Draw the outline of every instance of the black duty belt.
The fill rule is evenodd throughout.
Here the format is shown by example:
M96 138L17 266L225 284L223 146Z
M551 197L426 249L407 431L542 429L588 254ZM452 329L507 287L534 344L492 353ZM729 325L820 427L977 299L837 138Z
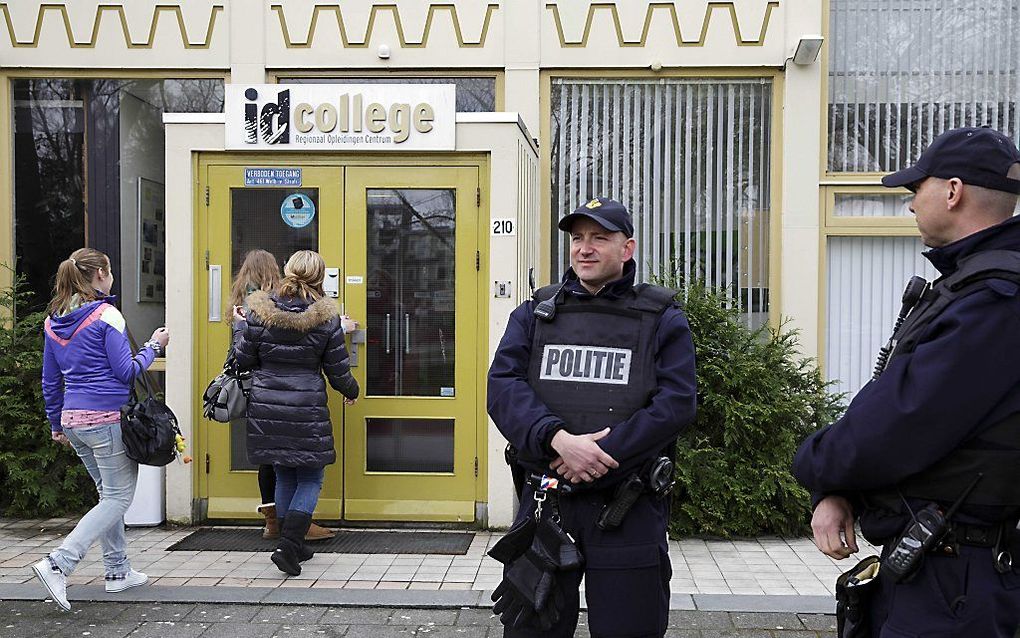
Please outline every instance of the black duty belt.
M1009 521L998 524L990 525L969 524L956 522L951 523L948 532L944 538L930 550L934 553L946 556L958 556L960 545L984 548L992 549L993 565L999 573L1006 573L1012 570L1013 559L1012 555L1018 548L1017 528L1014 522Z
M993 525L982 525L959 523L951 523L947 540L963 545L979 547L995 547L999 542L1004 529L1008 526L1004 523Z

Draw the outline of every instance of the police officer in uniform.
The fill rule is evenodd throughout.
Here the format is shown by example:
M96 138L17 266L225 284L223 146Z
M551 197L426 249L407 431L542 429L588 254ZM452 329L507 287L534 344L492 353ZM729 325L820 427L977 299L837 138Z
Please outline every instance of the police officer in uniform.
M1013 637L1020 622L1020 577L1016 527L1020 511L1020 218L1012 217L1020 190L1020 153L1009 138L989 128L959 128L938 136L913 166L882 178L886 187L908 187L914 194L910 207L927 250L924 254L941 276L904 302L903 320L890 341L891 357L881 357L875 378L858 391L841 420L814 433L800 446L794 461L794 476L812 492L814 539L820 551L839 560L857 551L854 523L858 519L863 536L884 550L869 616L871 637L948 636ZM890 556L911 560L897 564L913 566L903 575Z
M555 572L551 600L563 602L552 626L540 630L534 622L505 628L505 636L573 636L577 621L580 581L584 575L591 636L663 636L667 626L671 567L667 551L668 496L651 494L651 485L664 479L654 476L663 454L672 454L678 434L695 419L695 353L686 317L674 301L675 290L635 283L633 221L625 206L611 199L596 198L561 219L558 227L570 235L570 265L561 282L535 291L534 298L514 309L488 374L488 412L513 449L528 480L520 496L521 507L513 530L536 513L536 488L545 499L542 516L553 516L583 555L584 568ZM598 525L608 504L619 503L631 488L629 504L618 525Z

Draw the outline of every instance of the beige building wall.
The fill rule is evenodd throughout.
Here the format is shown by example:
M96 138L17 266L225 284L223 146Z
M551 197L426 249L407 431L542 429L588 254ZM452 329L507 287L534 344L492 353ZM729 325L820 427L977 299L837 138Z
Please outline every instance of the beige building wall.
M776 110L782 110L781 127L773 130L773 179L781 183L771 216L776 244L771 247L772 317L789 319L801 333L804 354L816 356L818 339L821 143L824 69L819 61L801 67L789 61L801 36L824 32L824 0L430 0L58 0L39 2L0 0L0 110L0 147L7 158L12 156L9 80L15 77L211 76L238 83L264 83L280 76L339 73L370 75L457 72L498 77L503 109L520 115L521 125L501 123L518 131L492 161L492 215L526 217L532 234L517 236L516 245L492 245L489 278L514 280L513 299L492 300L488 344L492 353L505 325L505 315L525 295L525 261L548 264L548 216L563 213L549 210L548 178L537 163L529 168L543 185L520 201L496 164L510 161L519 168L532 143L526 138L549 128L543 120L543 72L567 76L573 71L605 73L606 77L632 72L725 76L732 73L772 75L779 69ZM177 265L166 297L178 300L166 318L177 346L190 341L193 313L191 151L222 145L222 128L199 117L169 118L166 154L167 210L182 211L169 222L168 261ZM491 523L505 525L511 493L498 490L508 482L501 459L502 441L490 424L488 482ZM193 382L189 348L181 347L169 351L168 397L179 415L188 415ZM173 467L168 474L168 514L183 521L191 516L191 469ZM0 261L12 261L12 181L9 169L0 175ZM464 122L457 127L466 148L481 149L488 124ZM540 140L540 153L547 158L549 140ZM540 284L549 276L540 268L536 276Z

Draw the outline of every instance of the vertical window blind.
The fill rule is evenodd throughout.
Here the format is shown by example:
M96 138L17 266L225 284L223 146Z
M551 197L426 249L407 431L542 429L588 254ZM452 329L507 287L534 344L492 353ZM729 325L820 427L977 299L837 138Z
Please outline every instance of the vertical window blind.
M1020 79L1020 38L1020 1L1008 0L830 0L828 144L828 169L833 172L892 172L913 163L930 141L942 132L955 127L990 125L1020 141Z
M849 393L848 401L871 377L878 352L889 338L901 306L902 293L911 276L918 275L932 281L938 274L920 252L925 248L917 237L848 237L834 236L828 238L828 250L826 378L836 380L832 391Z
M767 320L770 193L771 82L765 79L553 80L551 93L552 261L555 276L560 276L569 265L569 238L555 227L556 220L594 197L605 196L623 202L634 215L639 282L676 273L685 280L702 279L709 285L729 290L754 324Z

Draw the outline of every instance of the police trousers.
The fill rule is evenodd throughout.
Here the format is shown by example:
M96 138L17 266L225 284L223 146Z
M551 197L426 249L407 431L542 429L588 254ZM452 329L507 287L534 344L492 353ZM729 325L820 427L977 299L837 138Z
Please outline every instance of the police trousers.
M879 587L872 600L871 625L873 638L953 638L958 637L1013 638L1020 626L1020 572L1015 570L1002 575L993 568L992 548L960 545L959 556L945 556L932 553L926 554L918 572L907 582L895 583L880 573Z
M593 638L647 638L663 636L667 628L670 593L669 586L672 571L667 549L668 502L657 500L648 495L641 496L631 509L621 525L613 530L603 531L596 526L596 519L614 490L600 492L580 493L558 498L561 527L575 539L585 559L584 569L556 573L556 583L566 603L559 622L550 630L504 629L504 638L549 637L572 637L577 626L580 601L579 589L583 575L590 633ZM517 519L533 515L535 508L532 487L525 486ZM543 510L549 516L550 502L546 501Z

